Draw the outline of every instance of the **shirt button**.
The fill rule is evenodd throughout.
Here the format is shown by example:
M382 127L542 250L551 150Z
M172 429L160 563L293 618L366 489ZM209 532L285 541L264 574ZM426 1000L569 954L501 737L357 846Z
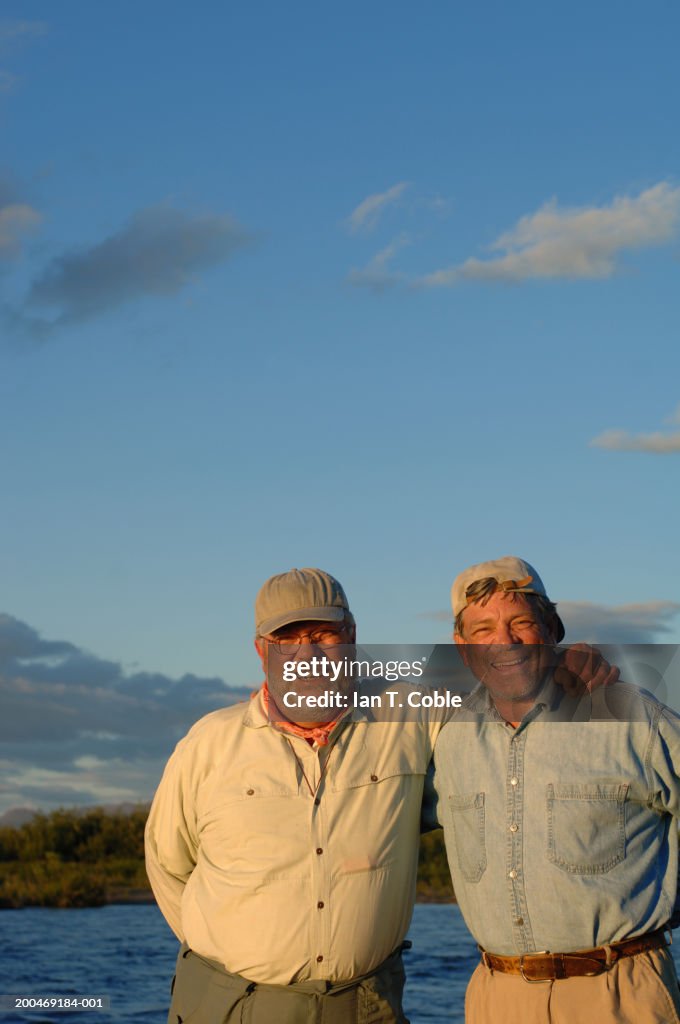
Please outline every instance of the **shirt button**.
M515 922L517 926L523 926L524 924L524 919L521 917L515 920L517 921Z
M323 955L318 955L316 958L317 963L320 963L324 960Z
M508 873L508 877L511 879L515 879L517 876L517 872L514 868Z
M251 796L255 793L254 789L248 789L247 791L247 795Z
M378 780L378 776L374 774L372 774L371 777L370 776L372 782L377 782Z
M317 855L321 855L323 853L323 849L319 847L320 848L316 848L316 853Z
M319 805L321 801L319 797L315 797L314 802L314 803L317 807Z
M509 826L509 830L514 833L518 832L519 826L515 823L514 823Z
M518 784L518 779L515 777L514 777L510 779L510 785L513 786L517 786Z
M317 904L317 908L319 909L323 909L325 904L324 903L323 901L319 901Z

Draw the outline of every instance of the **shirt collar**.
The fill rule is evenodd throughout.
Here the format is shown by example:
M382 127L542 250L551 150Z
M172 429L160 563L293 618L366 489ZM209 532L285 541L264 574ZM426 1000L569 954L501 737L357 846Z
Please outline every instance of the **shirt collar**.
M276 723L272 722L266 709L263 691L264 684L252 694L244 712L242 722L246 727L255 728L261 728L269 726L282 735L295 738L293 734L277 727ZM347 711L338 718L333 727L329 732L329 737L334 735L337 728L342 726L349 721L356 720L356 709L347 709Z
M252 728L261 728L270 724L264 705L261 687L253 693L245 709L242 721L245 726Z

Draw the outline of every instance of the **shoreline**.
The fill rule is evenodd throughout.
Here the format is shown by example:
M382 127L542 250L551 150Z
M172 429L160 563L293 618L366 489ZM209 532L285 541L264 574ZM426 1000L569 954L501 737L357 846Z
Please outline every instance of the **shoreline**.
M103 900L85 904L81 903L63 906L58 906L36 903L25 903L14 907L0 906L0 914L4 910L18 910L35 908L48 909L85 909L105 906L128 905L150 905L156 902L151 890L136 888L125 889L118 888L110 891ZM417 895L415 902L419 904L455 904L456 900L447 894L423 893Z

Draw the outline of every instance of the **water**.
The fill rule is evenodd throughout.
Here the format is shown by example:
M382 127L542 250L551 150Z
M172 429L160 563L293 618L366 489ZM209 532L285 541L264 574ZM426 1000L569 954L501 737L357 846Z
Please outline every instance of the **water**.
M135 905L73 910L51 910L39 908L0 911L1 974L0 995L103 996L110 998L110 1011L0 1011L0 1024L116 1024L165 1024L169 999L169 987L178 945L155 905ZM405 954L408 981L405 996L405 1007L412 1024L460 1024L464 1019L463 1002L466 983L479 958L456 905L416 905L410 935L414 948ZM680 943L673 949L680 970Z
M169 1003L168 988L177 951L177 942L155 905L130 905L66 910L35 908L0 911L0 941L2 945L2 995L109 996L111 1011L106 1013L85 1011L55 1013L36 1010L0 1013L1 1024L30 1021L34 1024L78 1022L85 1024L100 1022L158 1022L164 1024Z

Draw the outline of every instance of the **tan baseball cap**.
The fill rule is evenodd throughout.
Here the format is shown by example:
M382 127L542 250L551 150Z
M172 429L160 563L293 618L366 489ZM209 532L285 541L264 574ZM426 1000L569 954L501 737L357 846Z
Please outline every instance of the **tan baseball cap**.
M341 585L333 576L317 568L303 568L272 576L261 587L255 602L255 622L257 635L265 635L291 623L304 620L317 621L341 622L350 611L346 595Z
M454 618L468 605L467 590L476 581L487 578L494 578L498 583L499 589L543 596L548 599L547 591L536 569L529 563L515 556L506 556L471 566L456 577L452 586L451 597ZM560 634L558 642L564 637L564 626L557 615Z

